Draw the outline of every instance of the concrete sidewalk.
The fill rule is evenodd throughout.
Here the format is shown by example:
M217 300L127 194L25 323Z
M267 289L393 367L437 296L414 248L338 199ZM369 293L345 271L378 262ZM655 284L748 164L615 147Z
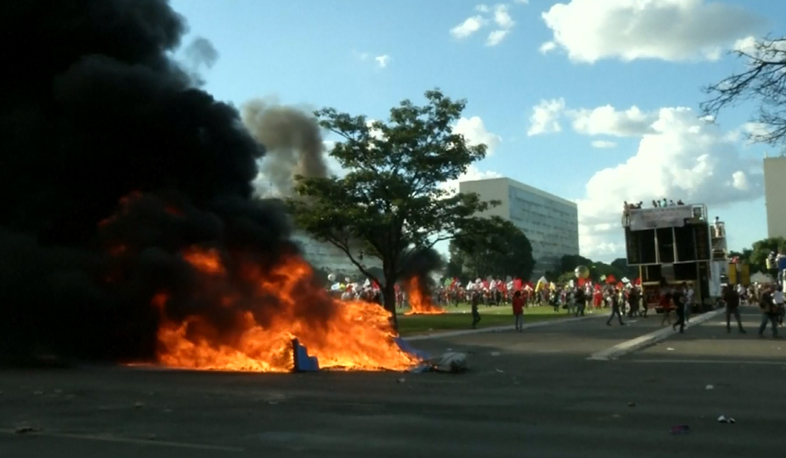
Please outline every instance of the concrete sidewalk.
M588 359L595 360L612 360L662 341L677 333L671 326L663 328L631 340L626 341L614 346L591 355ZM713 311L704 313L700 315L694 315L690 322L686 324L685 328L690 329L691 327L698 326L707 321L723 313L725 309L721 308Z

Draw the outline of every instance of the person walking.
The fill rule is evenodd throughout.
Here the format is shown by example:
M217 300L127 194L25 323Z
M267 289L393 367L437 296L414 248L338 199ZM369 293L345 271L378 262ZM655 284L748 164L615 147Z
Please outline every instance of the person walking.
M471 311L473 320L472 323L472 329L477 329L477 324L481 321L481 317L478 310L479 305L481 301L480 293L477 291L473 291L471 299Z
M784 294L782 285L778 285L773 295L773 300L775 307L775 311L778 323L781 327L783 325L784 309Z
M670 316L672 307L672 295L668 289L663 289L660 298L660 304L663 311L663 316L661 326L663 326L666 324L671 324L671 320Z
M773 288L770 286L765 289L761 293L759 304L762 314L762 319L758 333L759 337L763 337L763 334L767 326L768 322L771 323L773 337L776 338L781 337L778 335L777 324L777 313L772 295Z
M575 315L576 317L580 316L584 316L585 312L586 302L586 297L585 292L583 287L579 287L575 289L574 297L576 310L575 311Z
M695 292L693 285L689 286L685 283L683 283L684 287L684 308L685 322L689 323L690 316L692 312L694 304Z
M687 290L687 284L683 283L681 288L675 288L672 293L672 299L674 306L676 310L677 318L677 322L674 323L673 328L675 331L679 325L679 332L684 334L685 326L685 322L686 316L685 312L686 308L685 303L685 299L686 297L683 291Z
M523 316L524 300L521 295L521 291L515 291L512 300L512 306L514 318L515 326L516 331L523 331Z
M616 289L611 289L608 294L607 300L612 310L611 314L607 322L607 325L610 326L615 316L617 317L621 326L624 326L625 324L622 320L620 294Z
M731 317L734 316L737 322L738 328L740 333L746 333L742 325L739 311L740 299L739 294L734 287L728 285L724 288L723 297L726 307L726 315L727 333L731 333Z

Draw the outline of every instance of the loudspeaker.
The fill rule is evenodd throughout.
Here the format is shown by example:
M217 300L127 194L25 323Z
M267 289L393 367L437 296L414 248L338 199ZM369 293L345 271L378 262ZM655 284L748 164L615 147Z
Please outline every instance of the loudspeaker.
M711 249L709 237L709 227L707 223L701 223L692 225L694 229L694 240L697 260L711 260Z
M661 266L659 265L649 265L645 266L641 266L641 282L660 282L662 277Z
M655 236L655 231L651 230L631 231L629 227L625 229L626 241L626 252L628 265L653 264L657 262Z
M693 225L687 224L682 227L674 227L674 237L677 254L676 262L691 262L696 261L696 248L694 240L694 229Z
M671 227L667 228L660 228L656 230L658 254L658 262L663 263L670 264L675 262L674 245L674 235Z

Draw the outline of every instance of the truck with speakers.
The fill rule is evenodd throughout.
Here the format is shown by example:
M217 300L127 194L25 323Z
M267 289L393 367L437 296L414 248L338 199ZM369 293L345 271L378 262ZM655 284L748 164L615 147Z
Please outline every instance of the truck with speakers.
M728 278L729 262L724 223L717 218L710 222L707 215L707 207L703 204L685 204L650 208L632 208L625 211L622 222L625 232L627 261L629 266L638 267L644 301L648 307L657 311L661 311L661 296L670 289L685 284L694 289L694 313L710 310L719 306L722 284Z

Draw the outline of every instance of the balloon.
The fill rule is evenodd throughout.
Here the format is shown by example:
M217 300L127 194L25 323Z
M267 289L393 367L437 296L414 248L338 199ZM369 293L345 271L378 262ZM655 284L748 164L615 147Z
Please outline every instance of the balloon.
M576 268L574 272L576 277L582 279L587 279L589 276L590 272L588 268L585 266L581 265L577 267Z

